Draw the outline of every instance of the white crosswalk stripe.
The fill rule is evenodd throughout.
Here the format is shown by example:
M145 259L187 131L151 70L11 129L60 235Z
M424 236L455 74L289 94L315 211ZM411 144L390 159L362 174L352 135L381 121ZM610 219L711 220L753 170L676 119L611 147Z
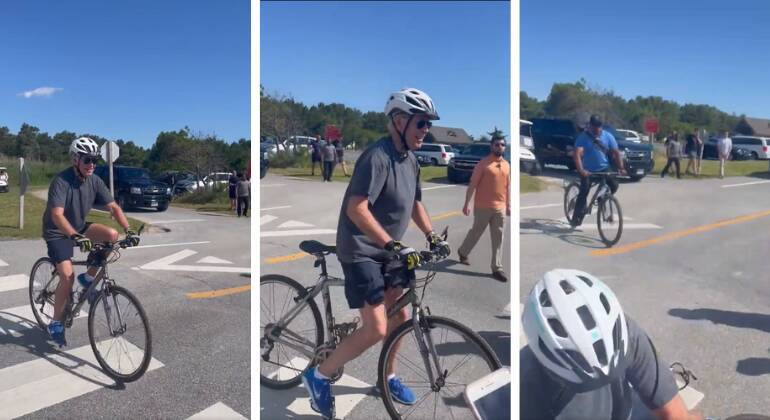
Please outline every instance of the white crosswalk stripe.
M17 275L12 275L0 277L0 292L22 289L29 287L29 277L25 274L15 274Z
M221 402L217 402L217 403L206 409L188 418L187 420L235 420L246 419L246 418L231 408Z
M284 221L277 226L277 230L266 230L270 228L261 228L260 237L280 237L303 236L329 235L336 234L336 229L331 229L315 228L315 225L297 220L287 220L289 221ZM278 219L279 217L265 214L260 217L260 226L266 225Z
M37 327L36 321L33 314L31 306L28 304L26 305L0 310L0 321L7 320L6 329L0 328L0 335L7 334L16 336L15 332L21 331L30 328ZM85 317L89 308L86 303L75 319L79 319ZM7 325L17 324L12 327L12 328Z
M114 385L114 381L103 373L96 360L90 345L86 345L68 351L49 354L42 358L0 369L0 405L3 417L13 418L25 415L108 386ZM163 367L162 363L153 358L150 363L148 372Z

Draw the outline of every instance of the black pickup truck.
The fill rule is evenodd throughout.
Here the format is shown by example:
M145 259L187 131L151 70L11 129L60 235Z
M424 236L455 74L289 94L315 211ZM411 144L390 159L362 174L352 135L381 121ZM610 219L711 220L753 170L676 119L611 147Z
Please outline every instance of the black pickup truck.
M469 181L476 165L484 158L490 154L490 143L485 143L472 144L463 148L461 153L456 155L450 161L447 167L447 178L452 183L464 183ZM503 156L509 163L511 162L510 153L510 149L506 148Z
M534 153L541 165L550 164L567 166L571 170L575 170L573 154L575 140L581 131L573 121L566 119L536 118L532 120L532 132L534 147ZM638 181L652 171L654 164L653 147L648 143L637 143L625 140L624 136L618 133L612 126L605 124L602 129L607 131L615 137L623 159L625 167L631 180Z
M161 212L168 208L171 197L171 189L168 184L151 179L149 173L146 169L126 166L113 166L114 188L115 199L118 205L124 210L134 207L154 208ZM95 174L101 178L109 188L109 168L106 166L100 166L95 169Z

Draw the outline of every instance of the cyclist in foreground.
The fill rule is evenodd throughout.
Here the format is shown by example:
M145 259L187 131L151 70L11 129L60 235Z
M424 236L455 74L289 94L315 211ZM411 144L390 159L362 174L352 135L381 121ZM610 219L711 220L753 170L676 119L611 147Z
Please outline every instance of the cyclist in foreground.
M386 337L388 333L407 320L408 312L405 307L389 321L386 311L414 281L413 269L420 264L420 253L400 241L412 220L425 235L432 249L437 249L444 257L450 254L449 244L433 232L429 216L421 202L420 167L412 151L420 147L432 124L431 120L440 119L428 94L416 89L407 88L391 94L386 104L385 113L389 119L388 130L390 134L368 147L358 159L342 203L336 239L336 251L345 277L345 293L350 309L360 309L362 326L341 342L334 352L318 366L307 370L302 379L310 395L312 408L326 418L334 417L334 405L329 378L335 371ZM413 392L400 381L391 370L386 378L390 391L396 401L409 405L415 402ZM398 254L409 270L397 274L383 273L383 266L394 254Z
M580 177L580 188L572 220L568 221L573 228L581 225L584 217L587 198L591 187L590 176L591 172L600 172L609 170L608 153L611 153L616 167L621 175L626 175L626 173L616 140L612 134L602 130L603 123L597 115L592 115L589 121L588 128L576 138L573 158L576 169ZM608 177L607 182L613 194L615 194L619 186L616 180Z
M522 318L523 328L529 345L520 352L520 419L573 419L577 418L625 420L630 418L633 407L634 392L657 419L701 419L701 417L688 412L678 390L674 377L667 364L658 355L650 338L631 318L625 315L615 295L602 281L588 273L575 270L557 269L548 272L533 288L526 303Z
M115 202L104 182L97 176L93 176L96 163L99 158L99 148L95 141L87 137L79 137L70 144L69 152L73 166L58 174L49 185L47 206L43 216L43 237L46 242L49 256L55 265L60 278L55 295L53 320L48 326L48 332L54 342L60 347L67 345L62 322L65 307L70 298L74 279L72 260L75 246L82 252L90 252L94 242L117 242L119 233L113 228L99 224L86 222L86 217L94 205L105 205L113 217L123 228L127 237L135 247L139 242L139 237L129 229L129 223L121 209ZM78 281L84 288L88 288L97 272L98 267L88 267L87 273L78 274Z

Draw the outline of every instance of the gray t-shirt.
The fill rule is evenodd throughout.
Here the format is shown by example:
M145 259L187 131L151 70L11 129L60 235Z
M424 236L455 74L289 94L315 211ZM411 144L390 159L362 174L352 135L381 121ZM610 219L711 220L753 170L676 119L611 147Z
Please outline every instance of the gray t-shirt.
M65 238L68 237L58 230L51 217L51 209L57 207L64 207L64 216L76 231L81 231L85 226L85 221L89 212L94 205L105 205L114 201L109 190L101 178L95 175L89 176L81 183L75 172L74 167L70 167L59 174L53 179L49 187L47 206L43 216L43 238L47 241Z
M415 201L421 201L421 188L419 180L420 170L415 155L410 151L404 155L397 151L390 137L384 137L368 147L357 160L349 185L343 198L336 238L337 253L339 260L346 263L368 261L376 261L383 262L389 257L389 253L385 251L357 227L347 215L346 209L351 196L364 196L368 198L370 211L386 232L396 240L400 240L408 228Z
M335 147L331 143L327 143L322 149L322 156L324 161L327 162L332 162L336 160L336 151Z
M520 351L520 416L521 420L538 419L613 419L613 404L617 401L613 397L612 385L607 385L597 389L581 392L570 389L550 376L537 360L534 354L528 346ZM640 418L646 418L645 413L649 414L649 409L658 409L674 398L678 391L673 375L669 369L667 363L658 356L646 333L626 314L629 344L628 353L630 359L626 365L625 380L620 386L616 386L616 394L638 403L630 402L628 408L633 412L615 413L617 419ZM638 404L639 399L645 404Z
M239 180L236 186L237 192L237 196L240 197L246 197L250 196L250 181L246 180Z

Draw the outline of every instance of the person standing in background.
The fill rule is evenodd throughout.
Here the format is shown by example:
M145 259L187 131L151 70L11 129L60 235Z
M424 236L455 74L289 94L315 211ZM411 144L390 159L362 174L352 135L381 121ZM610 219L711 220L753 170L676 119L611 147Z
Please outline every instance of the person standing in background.
M672 163L676 166L676 175L678 179L681 179L680 166L681 149L681 145L678 139L678 133L674 132L673 134L669 136L666 145L666 152L668 160L666 164L661 172L661 179L667 174L670 167Z
M724 179L724 172L726 161L730 158L732 147L732 141L727 130L723 130L720 137L717 142L717 150L720 163L720 173L719 177Z
M230 175L228 182L228 195L230 202L230 211L235 211L237 204L237 198L236 189L239 179L235 170L233 170Z
M312 166L311 171L311 176L315 176L315 168L317 162L320 169L323 174L323 167L321 161L321 138L319 134L315 140L311 141L310 146L311 162Z
M331 182L332 177L335 165L337 158L336 150L334 146L331 142L328 142L322 147L323 171L324 182Z
M335 147L337 159L337 163L341 165L345 177L349 177L346 166L344 160L344 148L340 139L336 139L333 143Z
M246 177L246 173L241 173L239 177L240 178L236 186L238 199L237 208L237 214L239 218L242 214L246 218L248 212L250 197L250 181Z

